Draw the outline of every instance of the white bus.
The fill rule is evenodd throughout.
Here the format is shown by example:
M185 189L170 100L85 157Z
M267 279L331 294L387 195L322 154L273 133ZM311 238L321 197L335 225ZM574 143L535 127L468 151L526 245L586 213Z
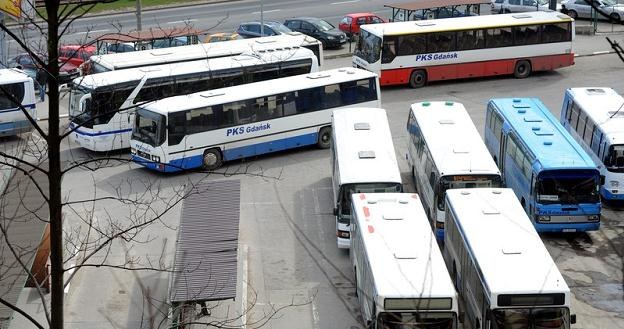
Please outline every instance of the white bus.
M20 70L16 69L0 69L0 136L11 136L30 131L33 126L20 106L27 111L31 118L36 119L36 103L33 80ZM21 103L16 104L16 101Z
M323 59L323 49L320 41L312 37L296 32L292 33L266 37L234 40L214 43L207 43L168 48L91 56L84 69L85 73L93 74L116 70L175 63L209 59L213 58L234 56L250 52L266 49L301 47L311 50L317 58L317 65L321 67Z
M371 72L350 68L343 68L208 91L163 99L140 107L137 113L131 143L132 159L142 165L158 171L169 172L202 167L206 170L213 170L221 166L222 162L308 145L316 144L322 148L329 148L331 136L331 114L334 109L349 107L377 107L381 104L377 76Z
M554 329L569 329L571 324L576 322L576 315L570 315L570 290L513 191L506 188L481 188L477 189L460 189L447 191L446 227L444 249L444 257L458 292L464 302L465 317L464 324L465 328L488 329L525 328Z
M423 102L412 104L407 123L408 141L408 151L406 156L417 190L421 197L429 219L438 239L443 242L444 229L445 193L448 189L480 187L500 187L502 183L500 171L493 160L464 106L460 103L440 101L436 102Z
M590 156L601 172L601 181L600 194L604 200L624 200L624 98L611 88L571 88L566 90L562 108L560 120L563 125Z
M353 65L380 74L380 86L408 84L413 88L425 86L427 82L454 79L513 74L517 78L524 78L536 71L552 70L574 64L574 55L572 51L572 41L574 37L574 20L561 13L550 11L537 11L524 13L462 17L442 19L374 24L362 26L353 58Z
M405 193L364 193L352 195L353 217L351 228L352 233L350 255L355 274L356 290L365 327L373 329L401 328L438 329L458 329L458 297L446 267L440 250L430 228L418 195Z
M347 109L334 111L332 118L332 137L330 146L331 152L333 198L336 227L337 244L339 248L349 248L349 228L351 217L351 194L365 192L402 192L402 182L391 135L385 110L378 108L365 108L354 111Z
M318 68L314 54L309 49L295 47L281 50L271 49L237 56L145 67L100 73L76 78L72 84L69 105L70 127L73 131L69 137L72 141L87 149L100 152L128 148L132 129L134 109L137 105L163 98L282 77L317 72Z

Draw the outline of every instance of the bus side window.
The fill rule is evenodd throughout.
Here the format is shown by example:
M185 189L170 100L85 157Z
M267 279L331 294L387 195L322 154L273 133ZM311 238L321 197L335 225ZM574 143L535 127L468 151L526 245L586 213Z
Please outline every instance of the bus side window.
M395 37L386 37L388 38L384 38L383 44L382 55L382 63L389 63L393 61L396 56L396 43L397 41Z

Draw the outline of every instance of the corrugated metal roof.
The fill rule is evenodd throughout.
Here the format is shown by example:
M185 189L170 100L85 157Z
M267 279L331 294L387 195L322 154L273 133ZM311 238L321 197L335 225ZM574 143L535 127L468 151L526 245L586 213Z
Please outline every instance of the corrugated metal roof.
M240 180L228 180L201 183L196 185L192 188L190 196L185 199L182 207L172 279L170 287L170 302L200 301L230 299L236 297L237 275L237 260L238 238L240 206Z
M488 0L421 0L408 3L388 4L383 6L396 9L411 10L420 10L425 9L446 7L463 5L480 4L488 4L492 1Z

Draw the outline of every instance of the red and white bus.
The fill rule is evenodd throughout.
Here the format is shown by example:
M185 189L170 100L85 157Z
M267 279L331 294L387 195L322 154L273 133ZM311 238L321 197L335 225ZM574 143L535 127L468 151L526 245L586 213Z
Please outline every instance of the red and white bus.
M534 71L551 70L575 64L572 49L572 41L574 37L574 20L564 14L552 11L535 12L450 18L444 19L387 23L362 26L353 59L353 66L366 69L378 74L381 86L408 84L414 88L421 87L430 81L513 74L517 78L524 78Z

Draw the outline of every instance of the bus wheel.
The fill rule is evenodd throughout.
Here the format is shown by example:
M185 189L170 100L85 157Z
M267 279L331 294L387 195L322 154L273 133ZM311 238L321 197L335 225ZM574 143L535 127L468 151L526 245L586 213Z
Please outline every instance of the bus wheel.
M417 193L416 178L415 169L413 165L411 168L411 172L412 180L414 183L415 190Z
M222 164L222 157L221 152L217 149L206 149L208 150L204 151L203 158L203 168L210 171L219 168Z
M516 63L514 71L514 77L520 79L525 78L529 76L531 72L531 65L529 61L525 60L521 60L517 62Z
M411 74L409 82L409 86L412 88L420 88L425 86L427 78L426 76L426 72L423 70L416 70L411 73Z
M319 148L325 149L330 147L331 135L331 127L324 127L320 129L318 136L317 144Z

